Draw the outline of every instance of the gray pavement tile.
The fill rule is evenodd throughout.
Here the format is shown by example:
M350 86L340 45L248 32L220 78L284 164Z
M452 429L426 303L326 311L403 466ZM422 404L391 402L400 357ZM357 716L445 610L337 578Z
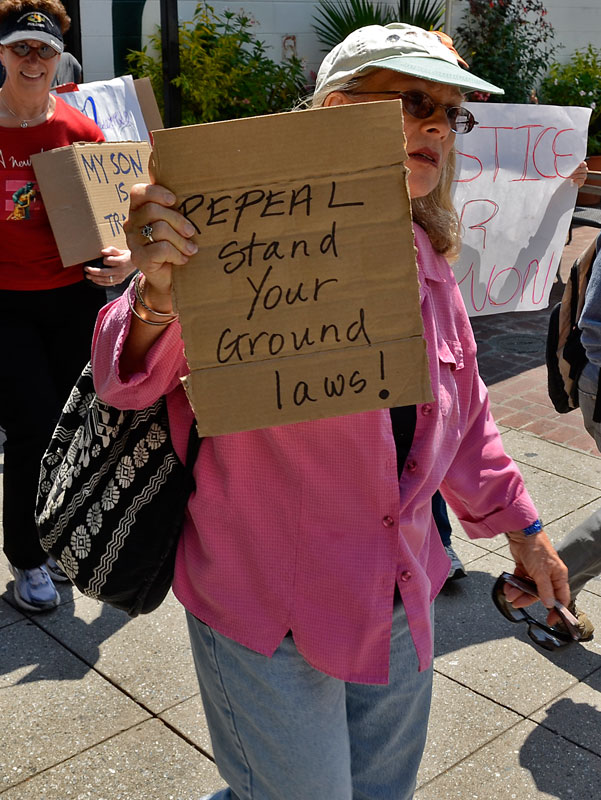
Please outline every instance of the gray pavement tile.
M531 719L569 740L601 756L601 669L598 669L584 680L568 690L562 695L544 708L531 715Z
M184 609L170 592L163 604L151 614L131 619L124 613L81 595L70 608L61 608L40 620L41 625L113 682L153 712L157 714L197 693L198 687L189 644Z
M601 598L601 576L598 576L592 579L587 582L585 591L578 595L578 605L582 605L584 609L591 602L585 598L590 594ZM601 616L597 616L595 622L601 629Z
M542 439L530 433L514 430L510 430L502 435L505 448L512 458L522 464L527 464L579 482L594 488L601 489L601 457L586 454L580 451Z
M572 744L541 726L525 720L420 789L414 794L417 800L599 800L601 781L601 758Z
M601 503L601 492L597 489L569 479L557 474L551 473L523 463L520 466L526 487L545 524L548 524L582 507L595 502Z
M0 791L41 771L147 718L148 714L70 653L30 621L24 621L0 629L0 684L3 700L0 706L0 726L2 741L0 752Z
M418 776L418 786L430 781L521 720L519 716L499 706L442 675L435 673L434 678L432 710L429 723L428 736L424 755Z
M0 628L2 627L24 619L24 615L15 607L13 597L13 579L8 567L7 563L3 557L0 561L0 587L6 588L0 600ZM2 482L0 479L0 486Z
M2 800L197 800L205 794L225 786L214 764L170 730L160 720L153 719L110 739L19 785L2 794Z
M557 546L565 535L599 509L601 505L601 500L596 499L590 503L576 509L568 512L563 516L549 523L545 523L545 530L554 545Z
M16 622L21 621L25 618L24 615L19 612L10 604L2 598L0 598L0 628L12 624Z
M569 647L558 652L549 653L534 646L528 637L526 624L512 624L499 614L489 596L495 579L511 563L496 554L490 554L477 562L479 570L471 570L467 578L452 585L452 591L444 591L436 600L435 645L435 670L525 717L567 690L578 681L601 666L601 646L594 641ZM597 602L597 598L591 594L591 601Z
M159 716L188 740L212 756L212 746L200 694L196 695L164 712Z

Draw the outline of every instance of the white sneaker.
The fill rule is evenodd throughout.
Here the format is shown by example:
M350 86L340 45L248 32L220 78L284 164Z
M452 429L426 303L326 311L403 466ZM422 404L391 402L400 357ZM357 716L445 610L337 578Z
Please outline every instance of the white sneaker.
M445 546L445 552L451 561L451 565L447 579L449 581L465 578L467 574L464 566L451 545Z
M30 569L19 569L9 564L10 570L14 577L14 596L16 604L26 610L35 612L49 610L56 607L60 601L60 597L44 565Z

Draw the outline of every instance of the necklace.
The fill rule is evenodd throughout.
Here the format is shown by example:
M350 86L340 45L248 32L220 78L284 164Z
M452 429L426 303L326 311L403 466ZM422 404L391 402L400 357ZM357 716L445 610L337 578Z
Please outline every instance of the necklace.
M44 115L46 115L50 106L50 97L49 95L45 109L36 116L32 118L28 119L23 119L17 114L13 111L7 103L2 93L0 93L0 98L4 106L9 113L18 120L20 120L20 128L27 128L30 124L35 122L39 119Z

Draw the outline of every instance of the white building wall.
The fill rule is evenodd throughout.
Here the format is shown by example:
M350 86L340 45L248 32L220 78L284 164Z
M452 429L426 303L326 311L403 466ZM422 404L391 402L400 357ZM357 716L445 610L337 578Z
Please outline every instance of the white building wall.
M84 77L87 82L97 80L101 80L114 77L113 60L111 0L82 0L80 6L80 12L82 43L82 64L84 71Z
M312 26L312 18L317 4L312 0L242 0L238 2L226 2L222 0L212 0L211 4L217 12L242 9L257 21L257 34L267 44L270 57L279 61L285 52L293 51L306 62L307 72L318 69L323 53ZM549 20L555 28L557 43L564 45L557 55L558 60L566 62L574 49L585 47L590 43L601 47L601 0L546 0ZM81 0L82 45L85 76L86 81L107 79L113 76L112 25L111 0ZM160 21L160 0L147 0L143 17L143 32L149 34ZM191 19L198 0L178 0L179 20ZM467 0L453 0L453 27L458 23L467 5Z
M563 63L567 62L574 50L586 48L589 43L601 49L601 0L546 0L549 21L553 24L556 32L556 42L563 45L556 58Z

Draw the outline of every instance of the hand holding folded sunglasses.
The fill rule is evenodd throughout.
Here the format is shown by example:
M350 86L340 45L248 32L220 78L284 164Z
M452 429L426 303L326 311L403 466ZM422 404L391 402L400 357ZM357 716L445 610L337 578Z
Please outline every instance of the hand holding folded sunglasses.
M528 577L534 581L537 589L537 597L525 592L516 586L506 585L504 590L507 600L516 608L524 608L533 604L539 599L550 612L547 619L550 626L558 621L559 617L555 609L556 600L566 607L570 601L570 593L567 581L568 577L568 570L557 554L544 530L527 537L523 532L507 532L511 553L515 562L515 575L523 577Z
M537 588L535 583L527 578L521 577L503 572L496 581L492 591L492 599L500 613L508 620L515 623L524 622L528 623L528 635L537 644L547 650L555 650L573 641L580 641L582 637L582 631L577 618L562 604L557 599L554 603L554 612L562 625L562 629L555 628L531 615L522 608L517 608L507 600L507 596L515 590L519 593L531 597L533 602L538 601Z

